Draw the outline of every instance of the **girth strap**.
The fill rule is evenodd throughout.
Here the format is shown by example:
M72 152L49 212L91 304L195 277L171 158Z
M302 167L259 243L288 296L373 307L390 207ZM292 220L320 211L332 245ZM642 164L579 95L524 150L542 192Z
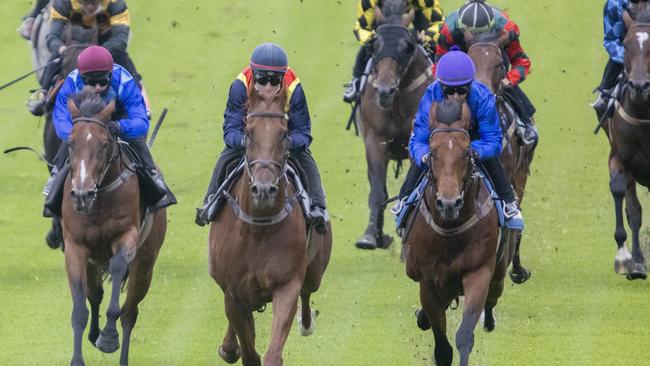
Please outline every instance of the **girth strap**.
M452 228L446 228L437 224L428 209L425 203L426 199L421 200L419 205L419 212L424 216L425 220L435 232L443 236L454 236L462 234L474 226L478 222L485 217L494 206L493 199L487 194L484 202L480 204L478 211L462 224Z
M625 110L619 102L617 99L615 102L615 109L618 114L623 118L623 120L633 125L645 125L650 124L650 119L641 119L630 116Z
M223 190L223 195L227 198L227 202L239 219L250 225L259 226L267 226L274 225L282 221L292 212L297 201L297 193L295 193L290 197L286 199L281 211L274 215L270 216L253 216L245 212L244 212L236 198L231 195L227 190Z

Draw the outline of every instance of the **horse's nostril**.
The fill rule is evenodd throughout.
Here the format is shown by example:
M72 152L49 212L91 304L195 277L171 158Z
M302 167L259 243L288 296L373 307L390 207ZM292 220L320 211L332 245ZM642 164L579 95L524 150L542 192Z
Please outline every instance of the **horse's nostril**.
M76 193L73 189L70 193L72 197L75 197L76 195Z
M455 204L455 208L458 208L462 206L463 204L463 199L460 198L456 200Z
M436 204L436 208L442 210L444 207L444 205L441 199L436 199L435 206Z
M278 191L278 187L274 185L271 185L269 188L269 194L271 195L275 195Z
M257 196L259 194L259 190L257 186L258 185L252 185L250 189L251 193L255 196Z

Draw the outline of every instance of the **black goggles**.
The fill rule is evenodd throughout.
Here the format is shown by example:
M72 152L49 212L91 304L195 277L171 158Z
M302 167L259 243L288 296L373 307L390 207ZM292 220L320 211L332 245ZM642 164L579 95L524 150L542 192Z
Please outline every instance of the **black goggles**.
M107 73L100 73L102 74L93 73L81 75L83 81L85 85L94 86L98 85L102 87L106 86L110 83L111 79L111 72Z
M442 89L444 94L447 95L451 95L456 94L461 95L465 95L468 93L469 89L469 85L450 86L442 85Z
M254 73L254 76L255 82L261 85L267 85L269 82L272 86L276 86L278 85L282 82L284 75L285 74L273 72L268 72L270 73Z

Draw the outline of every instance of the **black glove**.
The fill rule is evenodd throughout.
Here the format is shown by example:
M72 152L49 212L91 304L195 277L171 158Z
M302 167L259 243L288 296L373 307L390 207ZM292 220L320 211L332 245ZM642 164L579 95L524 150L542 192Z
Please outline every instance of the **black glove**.
M480 160L480 157L477 151L470 147L469 151L469 155L471 159L477 162Z
M120 136L121 134L121 128L119 122L120 121L112 121L108 122L108 129L110 133L114 136Z

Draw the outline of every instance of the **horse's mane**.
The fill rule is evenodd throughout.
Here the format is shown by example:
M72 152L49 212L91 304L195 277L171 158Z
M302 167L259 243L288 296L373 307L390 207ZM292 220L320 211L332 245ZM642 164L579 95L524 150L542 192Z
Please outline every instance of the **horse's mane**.
M90 87L86 86L81 92L76 94L72 96L72 99L79 109L81 116L86 117L94 117L98 115L106 106L106 105L100 96Z
M406 11L406 2L403 0L383 0L380 6L383 16L387 19L395 17L400 18Z
M258 92L256 91L254 81L253 81L248 89L248 99L246 104L246 108L249 113L260 103L263 102L262 98ZM273 100L273 104L276 104L281 107L282 110L284 110L286 104L287 96L287 87L283 80L280 85L281 85L280 89L276 95Z
M462 119L463 106L463 102L459 102L455 101L446 100L440 103L436 103L435 109L436 117L436 122L442 123L446 125L450 125L453 123Z

